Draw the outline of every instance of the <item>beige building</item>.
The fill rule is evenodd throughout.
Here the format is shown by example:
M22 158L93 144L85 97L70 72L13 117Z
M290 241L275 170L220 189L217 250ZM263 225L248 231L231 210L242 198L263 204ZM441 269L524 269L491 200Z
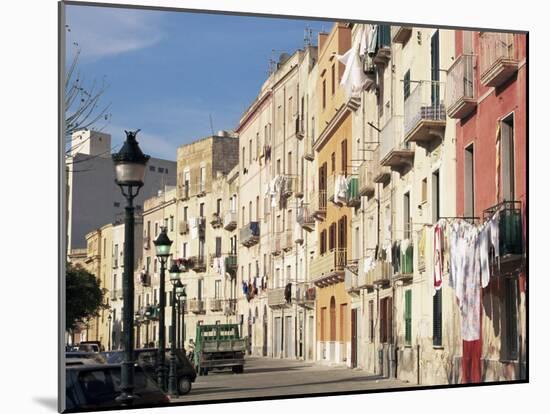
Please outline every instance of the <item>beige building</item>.
M311 231L315 226L307 215L305 195L314 172L310 163L304 158L311 140L310 131L314 132L315 119L312 114L314 106L314 70L317 57L317 48L307 45L305 49L296 51L293 55L282 54L275 69L264 83L257 98L242 116L237 131L239 135L240 174L238 220L239 228L238 311L251 345L253 355L289 358L313 359L315 354L314 342L315 328L313 306L316 291L308 282L308 250L313 248L315 241L302 226L305 211L305 227Z
M185 343L195 338L196 325L200 324L235 323L235 303L236 285L235 272L237 248L236 221L237 189L238 139L228 132L222 130L215 136L207 137L179 147L177 153L177 189L176 196L177 232L173 247L174 259L179 259L186 271L181 276L187 295L185 319Z

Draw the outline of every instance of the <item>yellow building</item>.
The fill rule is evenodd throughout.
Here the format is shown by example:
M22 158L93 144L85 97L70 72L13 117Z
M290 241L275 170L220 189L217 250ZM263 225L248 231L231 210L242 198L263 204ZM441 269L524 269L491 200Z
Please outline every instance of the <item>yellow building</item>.
M316 314L317 326L317 359L323 361L348 364L351 359L351 299L344 288L344 272L348 257L348 249L351 244L351 235L349 231L351 212L346 199L346 183L351 171L348 156L351 152L352 125L349 105L339 84L345 68L337 59L336 54L342 55L351 47L351 31L348 25L339 23L334 25L330 34L319 34L319 49L317 91L317 104L320 133L313 146L317 160L318 174L316 194L312 200L315 217L320 221L317 231L318 238L316 255L312 261L310 268L311 278L317 288Z

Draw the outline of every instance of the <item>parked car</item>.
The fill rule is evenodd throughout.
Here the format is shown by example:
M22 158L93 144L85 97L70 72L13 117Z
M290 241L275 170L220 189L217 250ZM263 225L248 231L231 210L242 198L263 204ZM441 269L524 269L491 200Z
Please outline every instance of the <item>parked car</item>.
M106 358L102 355L97 353L91 352L73 351L75 352L65 352L66 366L74 365L93 364L91 365L103 364L107 363Z
M196 371L182 350L176 350L177 362L177 381L179 394L184 395L191 391L192 385L196 378ZM136 363L145 370L150 377L156 380L157 376L156 368L157 364L158 348L143 348L134 350ZM108 354L107 358L107 362L112 363L120 363L124 360L124 355L123 351L111 351L103 354ZM166 349L165 360L166 372L168 373L170 357L170 351Z
M121 394L120 388L121 378L121 367L119 363L103 365L79 365L66 367L66 412L74 412L82 410L95 410L121 407L121 403L115 399ZM136 365L134 375L134 407L144 406L163 405L169 403L169 399L156 384L147 376L142 368Z
M83 341L78 344L77 349L78 351L91 352L99 353L101 350L101 345L100 341Z

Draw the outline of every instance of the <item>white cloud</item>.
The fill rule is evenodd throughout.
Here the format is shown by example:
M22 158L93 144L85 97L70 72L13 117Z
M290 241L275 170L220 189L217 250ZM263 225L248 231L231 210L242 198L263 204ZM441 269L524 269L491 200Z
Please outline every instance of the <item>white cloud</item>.
M109 56L121 54L149 47L159 42L163 37L163 33L160 27L160 18L163 13L152 11L81 6L68 6L67 11L66 23L70 31L67 32L67 49L69 53L74 41L77 42L82 51L81 58L89 60L96 60Z

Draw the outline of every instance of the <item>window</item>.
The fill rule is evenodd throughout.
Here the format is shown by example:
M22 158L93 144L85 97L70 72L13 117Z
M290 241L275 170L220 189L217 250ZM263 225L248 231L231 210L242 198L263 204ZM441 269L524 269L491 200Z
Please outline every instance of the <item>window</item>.
M188 219L188 208L189 207L185 206L183 212L183 217L184 221L187 221Z
M158 222L155 222L155 239L158 235L158 229L159 231L158 226Z
M442 346L442 289L438 289L433 297L433 346Z
M518 360L518 338L517 325L519 317L517 313L517 303L518 293L517 280L510 278L506 278L504 283L505 295L505 319L504 323L505 329L505 341L504 358L507 360Z
M158 170L159 173L164 173L164 168L163 167L159 167Z
M219 217L221 215L221 211L222 199L217 199L216 204L216 213Z
M348 158L347 155L347 141L346 139L341 142L341 169L342 173L347 173Z
M472 144L465 149L464 158L464 215L468 217L474 216L474 202L475 198L474 193L475 186L474 169L474 145Z
M158 262L157 258L155 258L153 264L153 271L156 272L157 272L157 260Z
M221 296L221 280L215 280L215 290L214 295L215 299L219 299Z
M146 271L149 272L150 268L151 261L151 257L149 255L146 259Z
M165 169L165 174L168 174L168 168Z
M290 151L288 152L287 161L287 174L292 174L292 152Z
M168 229L169 220L168 218L164 218L164 227L167 231Z
M204 203L200 203L199 209L199 213L200 217L204 217Z
M411 227L412 227L410 211L410 196L409 192L408 192L404 194L403 201L403 210L404 214L403 217L404 235L404 239L410 239L411 237Z
M170 218L170 231L173 232L174 230L174 216L171 215Z
M473 54L473 31L469 30L464 30L462 31L463 39L463 54L469 55Z
M276 170L277 174L280 174L281 172L281 160L279 159L277 159Z
M321 308L320 321L320 337L321 341L326 341L326 316L327 310L326 306Z
M200 185L199 192L205 192L206 190L206 167L202 166L201 168L200 166Z
M198 279L197 284L197 298L198 300L202 300L202 293L203 285L203 281L202 279Z
M157 170L156 169L155 166L151 165L149 166L149 170L153 172Z
M215 253L216 257L221 257L222 253L222 238L220 237L216 237L215 242Z
M256 147L256 160L259 159L260 151L260 139L259 132L257 132L256 135L256 143L255 141Z
M326 79L323 79L322 86L322 108L325 109L326 107Z
M427 178L425 178L422 180L421 187L421 201L422 203L426 203L427 201Z
M336 156L334 152L331 155L331 173L335 173L336 167Z
M323 255L325 254L327 249L326 242L326 229L325 229L320 232L320 254Z
M411 346L412 328L412 291L413 290L409 289L405 291L405 313L404 317L405 321L405 345Z
M188 245L186 241L185 243L184 241L182 251L183 258L187 258L187 252L188 248L187 250Z
M336 246L336 223L332 223L329 228L329 247L328 245L329 251L332 251Z
M441 209L440 205L441 201L440 192L440 187L439 170L438 170L432 174L432 222L435 223L439 220L440 216Z
M260 221L260 205L259 196L257 196L256 199L256 213L255 217L256 221Z
M408 100L407 99L410 95L410 70L407 70L404 76L404 80L403 84L404 88L404 100Z
M288 98L288 103L287 116L287 120L288 124L290 124L294 114L293 111L293 101L292 96Z
M391 297L387 297L380 300L380 343L387 343L392 341L392 302Z
M369 341L372 342L374 341L374 301L370 299L369 304L369 331Z
M118 266L118 260L119 254L118 244L115 244L114 249L114 267L117 268Z
M252 201L249 201L249 222L252 222Z
M115 208L121 207L120 206L120 202L114 202L113 204Z
M334 62L331 68L331 94L334 95L335 93L335 64Z
M244 171L246 165L245 164L246 156L245 158L246 154L246 149L243 145L242 150L242 167Z
M501 194L502 200L513 201L515 196L515 184L514 175L515 171L514 160L514 119L512 114L501 121L500 125L501 153L500 167L502 184L502 190Z

